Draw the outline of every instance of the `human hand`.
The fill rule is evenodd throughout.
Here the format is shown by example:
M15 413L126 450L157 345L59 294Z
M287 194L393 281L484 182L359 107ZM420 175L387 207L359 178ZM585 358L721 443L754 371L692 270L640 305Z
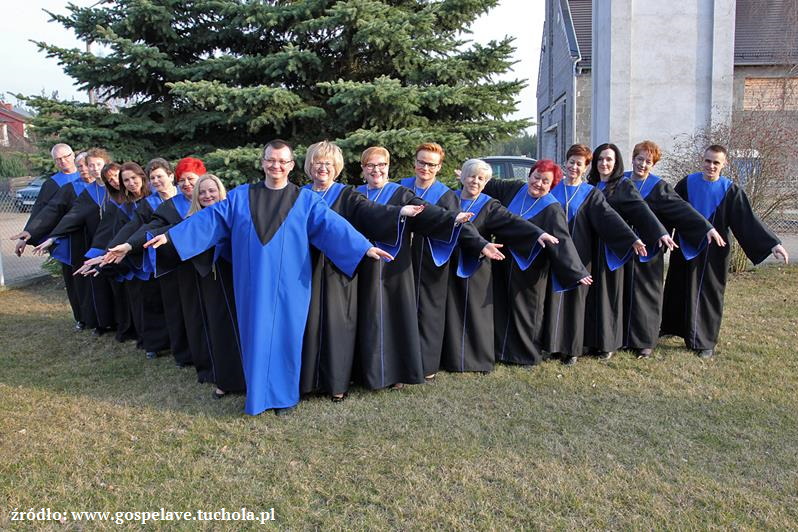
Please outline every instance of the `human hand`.
M367 251L366 255L375 260L379 260L382 259L388 262L394 260L394 257L387 252L377 247L372 247Z
M579 280L578 283L584 286L588 286L592 284L593 281L592 276L589 275Z
M710 243L714 241L717 246L721 247L725 247L726 243L718 231L714 227L706 234L708 243Z
M499 248L503 247L503 244L491 243L486 244L481 251L481 255L482 255L492 260L502 260L506 257L500 250Z
M143 246L145 248L153 247L151 248L156 249L162 245L166 244L168 241L166 234L162 234L154 237L146 242Z
M457 215L456 220L455 219L456 224L462 224L467 222L474 216L474 212L461 212Z
M778 244L772 248L772 254L778 259L783 260L784 264L788 264L789 258L788 253L782 244Z
M104 265L121 262L128 253L132 250L132 246L128 243L123 243L109 249L105 255L101 264Z
M647 252L645 244L640 240L639 239L634 242L632 247L633 247L635 254L639 255L644 257L647 256Z
M44 255L51 246L55 242L55 238L49 238L34 248L32 252L35 255Z
M555 245L559 243L559 240L554 236L547 233L543 233L537 240L537 242L541 247L545 248L547 243L551 245Z
M674 251L672 250L679 247L673 239L668 233L659 238L659 247L667 247L669 251Z
M423 205L404 205L400 210L400 215L404 217L414 217L419 214L424 210L425 206Z

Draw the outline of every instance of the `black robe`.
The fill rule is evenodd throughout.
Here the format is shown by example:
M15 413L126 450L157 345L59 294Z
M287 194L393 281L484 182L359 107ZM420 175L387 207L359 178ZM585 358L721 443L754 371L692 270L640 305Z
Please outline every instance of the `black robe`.
M157 262L164 261L163 272L156 266L155 273L160 279L162 274L176 278L177 283L177 298L168 301L164 299L164 307L180 307L182 323L171 323L170 330L182 327L182 331L177 331L178 335L185 334L192 363L196 369L198 382L213 382L213 374L210 337L207 326L207 321L203 315L196 269L192 261L181 262L173 246L168 246L156 252ZM170 198L159 205L148 223L140 227L127 241L135 251L142 250L149 236L161 234L185 219L176 205L176 201L187 202L183 195ZM178 314L171 308L167 313L167 319L171 321L170 313Z
M589 187L584 200L575 210L572 204L566 213L570 217L568 228L574 245L584 266L595 277L595 272L606 266L593 264L594 258L598 253L599 239L619 256L624 256L638 238L621 217L608 203L601 192L587 183L582 183L579 187ZM549 283L545 315L544 338L545 349L550 353L560 353L567 356L581 356L583 352L585 321L585 306L588 289L586 285L564 292L555 292L553 283ZM551 193L566 185L563 180Z
M84 323L89 328L98 328L98 321L93 302L92 291L92 282L89 278L81 276L76 277L72 276L74 269L82 266L85 254L90 243L87 239L87 235L82 226L68 235L67 252L69 257L60 257L60 261L69 267L68 272L71 277L79 311L79 321ZM36 217L29 220L26 229L31 235L30 243L41 243L49 237L52 231L60 221L71 209L76 202L83 187L83 181L77 180L62 187L42 209L37 213ZM51 253L55 253L56 244L51 249Z
M526 269L522 269L514 256L510 255L506 260L492 262L494 297L494 336L496 362L501 362L526 365L537 364L551 355L543 349L545 300L547 293L550 269L554 270L563 286L575 289L579 280L589 275L580 258L571 240L561 205L555 201L532 216L522 216L537 226L560 240L557 246L548 246ZM519 181L491 180L486 185L485 192L494 197L508 208L519 191L527 188L527 184Z
M29 232L29 225L64 186L79 178L79 171L71 174L56 173L45 181L42 186L31 210L29 218L24 230ZM76 322L82 322L80 311L80 300L75 285L72 266L61 262L62 279L63 279L73 317ZM35 246L42 242L31 238L28 243Z
M671 255L667 278L665 285L661 334L683 337L686 347L697 350L714 349L717 342L722 317L724 293L728 275L731 246L720 247L706 243L694 260L686 261L684 242L680 240L682 247ZM744 190L722 177L718 180L718 185L726 184L727 188L716 208L705 214L699 206L699 198L690 198L688 180L696 175L698 179L703 179L702 174L693 174L678 182L674 190L704 215L727 242L731 231L749 259L756 265L769 256L773 247L781 242L778 238L754 213Z
M651 349L656 345L659 335L662 313L664 278L665 250L661 250L646 259L636 256L623 265L624 288L623 321L623 346L632 349ZM669 233L675 228L681 237L689 240L694 247L699 247L712 227L710 223L687 202L678 195L669 183L652 174L646 180L633 182L651 209Z
M401 235L400 246L392 262L378 261L363 261L358 268L358 315L356 351L356 364L362 384L372 389L384 388L398 383L415 384L424 382L423 362L421 356L418 320L411 255L411 233L422 234L438 240L449 241L452 237L456 213L443 210L418 198L407 188L399 186L392 193L390 198L380 198L389 205L403 206L408 204L425 205L425 210L414 218L407 219L405 228Z
M608 266L606 250L601 239L595 248L592 273L594 283L589 287L585 310L585 334L584 347L589 351L614 352L623 346L623 272L622 267L612 271ZM621 178L607 200L609 204L639 236L646 245L649 254L659 249L659 238L668 233L640 195L630 179ZM627 261L635 257L632 251Z
M493 287L491 261L487 259L481 260L478 255L457 248L451 259L456 266L450 270L449 293L447 298L441 366L444 370L457 372L472 371L492 371L495 360L494 342ZM490 241L494 235L497 241L505 245L504 251L506 256L511 250L523 257L529 257L538 246L537 239L545 232L537 226L507 210L499 201L482 193L476 201L478 206L483 196L489 199L480 208L463 201L468 208L479 209L470 222L483 238ZM476 268L472 273L467 260Z
M348 390L351 379L357 331L358 276L350 277L343 272L318 249L311 247L312 279L310 306L303 339L300 381L300 394L312 393L343 394ZM372 240L388 241L396 240L400 207L380 205L370 201L353 187L334 184L328 193L340 187L340 193L333 200L329 197L325 198L331 209L347 220L362 234Z
M183 319L182 306L176 303L180 300L177 276L175 272L169 272L157 278L152 277L141 283L157 283L157 292L161 302L160 308L154 298L156 290L154 286L142 287L143 330L150 331L155 335L162 327L166 328L170 348L177 364L181 366L193 364ZM129 241L142 227L150 222L155 212L149 198L144 198L136 202L136 210L132 217L114 236L108 246L110 248ZM143 261L140 247L143 243L141 235L134 249L125 260L135 269L141 269ZM142 336L147 337L150 333L144 332ZM159 349L147 349L147 351L158 351ZM155 193L152 198L158 198Z

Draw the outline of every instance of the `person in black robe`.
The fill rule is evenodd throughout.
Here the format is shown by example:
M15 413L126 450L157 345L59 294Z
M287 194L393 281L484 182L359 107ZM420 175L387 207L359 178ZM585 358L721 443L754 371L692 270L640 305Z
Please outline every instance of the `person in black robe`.
M127 241L143 226L150 223L156 210L164 201L175 197L177 193L172 165L163 158L155 158L148 163L146 173L149 177L152 194L138 201L134 216L114 237L108 245L108 251L103 260L103 264L118 263L124 260L130 261L131 265L146 274L153 274L147 261L143 261L142 255L137 253L127 257L133 248ZM192 359L184 323L180 298L177 272L169 272L157 278L158 286L165 319L157 324L165 323L168 331L169 343L177 367L192 366ZM147 358L156 358L158 351L147 351ZM154 309L154 301L149 305Z
M443 343L444 328L440 324L440 317L445 314L449 280L449 260L456 245L461 242L470 249L481 249L486 243L469 223L458 228L446 244L434 243L423 234L411 236L411 250L423 368L425 379L429 381L433 380L440 366ZM419 198L448 211L460 212L460 202L454 191L438 180L437 176L446 153L438 143L428 142L417 146L415 156L415 176L400 180L400 184L414 192Z
M616 350L623 346L623 324L622 315L623 293L623 266L634 254L630 251L624 256L618 256L607 250L600 239L594 250L593 273L594 282L588 291L585 313L585 348L605 360L611 358ZM623 176L623 162L619 149L614 144L606 143L594 149L588 182L605 195L608 203L640 237L647 249L647 255L658 252L660 247L674 248L673 239L648 206L630 180Z
M693 249L680 235L681 251L671 255L665 286L661 335L675 335L683 338L686 346L703 358L712 357L717 343L723 309L723 301L730 259L730 247L703 242L701 249ZM704 152L703 172L691 174L676 183L675 191L711 223L724 240L728 241L730 229L747 256L754 264L758 264L771 254L787 263L789 255L778 238L755 214L743 189L720 173L727 162L728 150L719 145L710 145ZM693 255L696 260L688 260Z
M637 256L626 262L623 267L624 286L623 291L623 347L635 351L640 359L650 357L658 339L662 313L662 299L664 283L664 250L652 249L646 257ZM699 247L704 239L710 239L720 246L726 245L720 235L705 218L675 192L672 186L651 171L662 155L659 148L653 141L644 141L634 146L632 164L633 170L623 175L630 178L640 194L669 233L675 228L682 239L686 240L691 247Z
M419 331L410 248L410 234L423 235L444 243L452 242L458 223L468 220L472 215L447 211L429 204L405 187L387 181L390 158L389 152L381 147L370 147L361 155L361 164L367 184L358 188L369 200L385 205L403 206L409 204L426 206L424 211L415 217L407 220L406 226L400 229L396 242L379 242L375 244L395 257L391 262L363 262L358 269L358 328L355 365L359 368L360 379L367 388L376 389L388 387L398 388L405 384L415 384L424 382L423 362L421 357ZM475 252L495 256L503 256L494 245L481 240Z
M351 378L357 330L357 296L358 276L350 277L343 272L320 251L312 246L312 285L311 300L303 339L300 384L300 394L319 393L329 394L334 402L340 402L345 398ZM312 183L304 187L318 194L330 208L349 222L362 234L372 240L395 242L400 225L400 216L414 216L424 207L407 205L403 207L382 205L367 200L365 196L351 187L334 182L344 167L343 153L335 144L324 141L310 146L306 152L304 168Z
M210 365L210 379L216 386L212 396L217 400L229 395L245 393L246 387L242 364L241 344L238 330L233 283L233 272L230 242L226 240L187 261L192 266L199 302L199 315L195 318L202 320L202 327L186 326L194 333L206 333ZM215 175L206 173L196 180L187 217L226 198L226 190L220 179ZM144 248L150 248L149 257L150 261L171 262L176 268L181 261L176 251L163 233L154 237L144 244ZM177 172L185 178L187 174L178 166Z
M51 150L51 155L58 171L44 182L41 187L30 213L28 221L22 232L10 238L17 241L15 248L15 255L21 256L27 244L37 245L42 242L29 240L31 236L28 225L36 218L41 211L55 196L62 187L80 178L80 173L77 168L75 154L70 146L61 142L53 146ZM72 267L64 262L60 262L63 280L77 331L86 327L80 315L80 302L76 291ZM68 242L63 244L68 247Z
M175 252L161 264L159 260L149 261L149 255L142 260L149 263L156 277L166 274L176 275L178 298L164 305L179 306L191 358L199 382L213 382L213 371L210 351L211 347L207 325L207 320L203 318L195 264L191 261L180 261ZM164 233L170 228L184 220L188 215L195 183L201 174L205 174L204 164L198 159L188 157L180 160L175 169L179 193L166 200L158 206L149 222L141 227L127 240L126 244L132 253L141 253L144 249L144 245L152 236ZM159 255L166 256L169 248L164 248Z
M548 247L534 258L525 257L513 252L511 260L493 262L494 332L495 357L497 362L527 365L533 365L549 358L550 354L543 349L544 308L550 274L556 275L564 290L574 289L579 285L589 285L592 281L575 248L569 234L562 205L548 192L562 180L562 169L551 160L539 160L531 170L527 181L491 179L484 188L484 192L502 203L510 212L527 220L558 239L560 244Z
M550 192L562 204L571 238L583 264L592 275L594 284L596 280L595 272L604 266L593 264L600 240L617 256L624 257L631 250L639 254L645 254L645 245L610 205L600 191L581 179L592 158L592 152L588 146L577 144L570 147L567 153L565 179ZM559 355L565 365L573 365L583 353L585 321L585 306L588 287L580 286L575 289L563 292L558 291L556 277L552 277L547 294L544 331L544 341L546 352Z
M441 368L454 372L475 371L488 372L493 369L495 358L494 344L492 271L490 261L485 261L478 255L458 247L451 258L456 267L450 270L449 293L447 298ZM471 223L487 242L495 236L503 245L507 245L513 254L528 259L547 246L557 244L558 240L524 218L511 213L497 200L481 192L493 174L490 165L479 159L470 159L464 163L459 179L463 185L463 189L456 192L462 211L474 214Z
M48 205L39 214L33 224L31 234L42 242L34 249L34 253L40 254L52 249L53 257L59 257L59 247L56 243L61 239L69 241L69 254L65 259L74 270L81 267L103 213L106 209L109 193L100 176L103 167L110 161L110 157L106 151L98 148L92 148L86 152L85 162L88 173L87 179L72 182L70 187L64 187ZM94 329L94 335L98 336L117 326L114 311L113 291L107 278L91 276L75 279L75 284L80 301L81 315L86 326Z

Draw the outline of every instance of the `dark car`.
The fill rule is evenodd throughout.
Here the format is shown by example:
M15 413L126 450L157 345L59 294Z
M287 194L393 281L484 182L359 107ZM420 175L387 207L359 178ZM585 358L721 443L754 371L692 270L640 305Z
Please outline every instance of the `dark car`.
M480 158L491 165L494 178L516 180L525 180L528 176L530 171L537 161L535 159L522 156L489 156Z
M26 186L16 191L14 197L14 201L17 209L21 212L26 212L30 211L36 200L43 184L46 180L48 176L39 176L33 180Z

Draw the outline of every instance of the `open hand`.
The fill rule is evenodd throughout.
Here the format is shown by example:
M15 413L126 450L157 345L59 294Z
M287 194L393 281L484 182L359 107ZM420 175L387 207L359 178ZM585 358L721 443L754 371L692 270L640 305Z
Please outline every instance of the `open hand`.
M467 222L473 217L474 213L472 212L460 212L456 217L456 221L455 219L456 224L462 224Z
M162 234L156 236L149 240L144 244L144 248L148 248L151 247L155 249L167 243L168 241L166 234Z
M640 240L639 239L634 242L632 246L634 250L635 254L639 255L644 257L647 256L647 252L645 244Z
M772 254L778 259L783 260L784 264L788 264L789 258L788 253L782 244L778 244L772 248Z
M92 274L96 275L94 272L100 273L94 267L101 264L105 256L103 255L84 261L86 262L72 274L75 276L82 275L86 276Z
M589 275L579 280L578 283L582 285L587 286L591 285L593 281L592 276Z
M721 247L725 247L726 243L717 230L714 227L706 234L708 243L710 243L714 241L717 246Z
M128 253L132 250L132 246L128 243L123 243L109 249L107 253L104 256L102 263L104 265L121 262Z
M55 238L49 238L34 248L32 253L35 255L44 255L51 246L55 242Z
M382 259L388 262L394 260L394 257L387 252L377 247L372 247L367 251L366 255L375 260L379 260Z
M674 251L672 250L679 247L673 239L668 233L659 238L659 247L667 247L669 251Z
M541 247L545 248L546 244L555 245L559 243L559 240L555 237L547 233L543 233L537 240L537 242Z
M404 205L400 211L400 215L404 217L414 217L419 214L424 210L425 206L423 205Z
M23 231L19 233L10 237L10 240L16 240L18 241L15 247L14 252L19 258L22 254L27 244L27 240L32 236L27 231Z
M492 260L505 260L505 255L501 252L499 248L503 247L503 244L491 243L486 244L481 251L481 255L482 255Z

